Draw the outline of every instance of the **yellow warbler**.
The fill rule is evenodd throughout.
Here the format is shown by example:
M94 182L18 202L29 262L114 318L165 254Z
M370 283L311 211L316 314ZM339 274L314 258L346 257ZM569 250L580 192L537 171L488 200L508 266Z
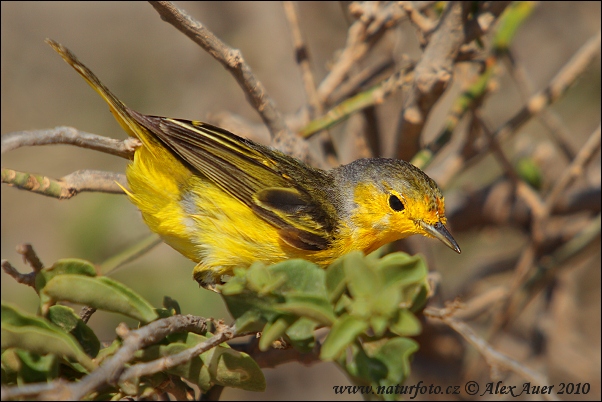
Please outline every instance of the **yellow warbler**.
M129 186L128 197L137 206L150 229L159 234L166 243L196 263L194 278L205 287L211 288L236 267L247 267L256 260L269 264L292 258L303 258L325 267L340 256L353 250L359 250L368 253L389 242L416 234L436 238L460 254L460 248L446 228L444 199L435 182L419 169L405 161L381 158L363 159L326 171L314 168L280 152L237 136L225 130L202 122L144 115L127 107L118 99L66 47L47 39L48 44L90 84L108 104L112 113L127 134L140 140L142 144L136 151L126 173Z

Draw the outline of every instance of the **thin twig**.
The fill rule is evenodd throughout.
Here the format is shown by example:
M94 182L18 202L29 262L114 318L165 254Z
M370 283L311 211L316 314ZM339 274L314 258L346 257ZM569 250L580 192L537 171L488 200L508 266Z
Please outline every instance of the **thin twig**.
M584 167L596 152L600 150L601 142L601 126L599 125L579 151L575 157L564 171L561 177L557 180L547 196L545 202L545 207L548 214L552 211L559 197L564 191L567 186L572 182L574 178L582 174Z
M258 113L272 134L272 146L299 159L318 165L323 166L323 162L310 153L308 145L304 140L290 132L281 113L276 107L274 102L263 85L255 76L250 67L245 61L240 50L229 47L200 22L195 20L184 11L171 2L165 1L151 1L150 3L161 16L163 20L169 23L200 46L225 67L231 73L243 90L248 100Z
M62 126L52 129L14 132L1 136L1 154L25 146L33 146L62 144L71 145L94 150L118 156L127 159L132 159L135 150L140 142L132 137L125 140L118 140L84 132L71 127Z
M27 274L22 274L7 261L3 259L1 262L1 266L5 273L10 276L18 282L29 286L35 289L35 281L36 273L32 272Z
M293 39L293 43L295 48L296 61L300 68L305 91L310 108L310 118L312 119L322 114L323 106L320 101L317 91L314 77L310 63L309 51L301 33L296 7L292 1L284 1L283 5Z
M534 116L546 107L560 98L579 76L583 74L596 56L600 53L601 36L599 31L596 35L592 36L570 59L543 90L532 96L524 107L494 131L494 135L501 144L519 131L518 130ZM460 170L465 170L479 161L488 154L489 144L485 144L473 152L471 157L460 163L454 159L449 159L446 165L441 170L446 172L445 177L438 180L440 186L444 187L449 179L456 176Z
M454 309L445 308L439 309L433 307L429 307L424 310L424 314L428 317L440 320L446 324L462 336L468 342L479 351L493 371L501 368L511 371L527 381L539 386L548 386L549 382L545 376L529 368L492 348L484 339L479 336L465 323L454 318ZM559 400L556 394L544 395L551 400Z
M285 129L285 122L280 112L276 109L274 101L270 98L264 86L257 80L250 67L244 60L240 51L230 47L223 42L203 24L195 19L171 2L165 1L154 1L150 3L160 15L164 21L168 22L200 46L219 62L232 74L243 90L249 101L258 112L264 122L268 127L273 136Z
M34 274L40 272L44 267L44 266L37 254L34 250L31 244L25 243L17 246L16 251L23 256L23 260L32 268Z
M126 382L147 375L151 375L171 368L187 362L224 342L231 339L235 336L235 329L234 325L228 326L218 324L217 332L209 339L179 353L172 355L163 357L149 362L136 364L126 369L119 378L119 382Z
M556 113L549 109L543 109L536 117L544 126L548 128L548 132L555 145L560 149L567 160L572 160L575 154L566 139L571 137L570 133ZM502 59L507 65L512 77L516 82L516 87L526 103L532 92L533 85L529 79L523 65L513 57L512 51L509 48Z
M423 40L425 41L430 33L436 25L436 23L426 17L418 10L414 7L413 2L409 1L401 1L400 4L409 17L409 19L421 34Z
M10 169L2 168L1 173L1 182L20 189L59 199L69 199L82 192L102 192L112 194L123 194L123 188L127 188L127 181L124 174L109 172L90 170L80 170L72 173L57 180L45 176L22 172Z
M397 25L402 18L406 16L402 9L394 2L385 3L371 2L350 4L350 10L358 19L349 28L345 47L341 52L331 70L318 87L318 95L322 104L331 105L333 101L332 95L348 76L350 72L368 53L383 36L387 30Z
M136 330L128 331L123 324L118 328L118 332L124 335L123 344L115 354L105 360L99 368L76 383L66 383L62 381L53 382L53 386L36 395L38 399L55 400L79 400L93 392L98 390L106 384L115 384L126 369L126 364L132 360L137 351L156 343L168 335L179 332L205 332L208 320L190 315L178 315L160 319ZM34 384L21 387L12 387L5 389L15 393L17 391L11 388L21 388L22 395L34 395L27 388L38 384Z

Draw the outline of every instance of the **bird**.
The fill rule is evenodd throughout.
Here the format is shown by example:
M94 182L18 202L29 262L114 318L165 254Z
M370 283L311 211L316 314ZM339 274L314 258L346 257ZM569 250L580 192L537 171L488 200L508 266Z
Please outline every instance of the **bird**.
M127 134L141 141L125 171L129 189L124 189L131 202L139 209L146 224L167 244L197 264L192 275L202 287L214 290L237 267L248 267L255 261L271 264L294 258L302 258L325 268L341 256L354 250L359 250L367 254L390 242L416 234L437 239L456 252L461 253L460 247L446 227L445 202L441 191L433 179L417 167L403 160L386 158L365 158L327 170L316 168L279 151L238 136L224 129L199 121L146 115L126 107L69 49L48 38L47 43L72 66L107 103L112 114Z

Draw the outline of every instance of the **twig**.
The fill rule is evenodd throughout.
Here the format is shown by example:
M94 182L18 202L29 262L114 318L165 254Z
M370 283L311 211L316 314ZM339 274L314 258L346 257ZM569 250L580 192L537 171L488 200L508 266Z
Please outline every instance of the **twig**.
M256 78L248 64L244 60L241 52L226 45L205 26L191 17L184 11L171 2L165 1L151 1L150 3L161 16L163 20L169 23L200 46L225 67L231 73L243 90L249 102L256 110L272 134L272 145L276 148L299 159L315 164L323 166L323 161L315 158L310 152L307 143L299 137L290 132L282 115L276 107L263 84Z
M241 52L228 46L217 37L208 28L171 2L165 1L154 1L149 2L165 21L169 23L200 46L219 62L232 74L243 90L249 101L258 112L264 122L268 127L273 136L285 129L284 120L280 112L276 109L274 101L268 96L265 87L257 80L250 67L244 60Z
M494 131L494 136L502 143L517 132L520 127L526 123L534 116L546 107L559 99L581 74L583 74L592 61L600 52L601 35L600 31L588 40L573 56L556 75L545 88L530 98L526 105L512 117ZM480 160L488 154L489 144L485 143L482 147L476 149L472 156L464 163L460 163L456 160L452 159L441 169L446 172L444 180L439 179L438 184L445 188L445 183L450 177L455 177L460 170L465 170Z
M564 171L562 175L552 188L546 198L545 203L545 209L548 214L552 211L559 197L564 191L567 186L571 183L574 178L582 174L584 167L593 156L600 148L601 144L601 126L599 125L586 142L569 165Z
M69 199L82 192L101 192L113 194L123 194L123 189L117 183L127 189L127 182L124 174L109 172L90 170L80 170L70 174L58 180L49 178L45 176L22 172L20 172L10 169L3 168L1 172L1 182L20 189L59 199Z
M405 160L410 160L420 148L420 136L428 114L433 105L443 92L452 78L453 65L461 45L466 42L465 32L462 28L464 10L461 2L452 2L442 17L438 27L434 32L430 41L426 47L421 59L416 66L414 80L407 96L404 100L403 110L397 130L395 150L396 157Z
M562 68L544 89L531 97L525 106L495 132L495 136L499 137L501 141L505 140L510 135L516 132L518 128L528 121L531 117L537 114L547 106L553 103L561 97L566 91L586 69L590 64L596 55L600 53L601 34L600 30L596 35L589 39L573 56Z
M300 30L297 12L295 4L291 1L284 1L283 6L289 25L293 39L293 43L295 48L296 61L301 70L304 87L308 102L310 106L310 119L322 114L323 106L318 95L315 81L309 59L309 52Z
M351 3L350 12L359 18L349 28L345 47L341 52L331 70L318 87L318 95L322 104L331 105L333 101L332 95L335 90L347 77L352 68L356 67L358 62L367 55L373 47L383 36L386 31L397 24L405 15L402 9L394 2L388 3L384 6L380 3L373 2Z
M570 138L570 132L564 125L556 113L549 109L543 109L537 116L539 121L548 128L548 132L555 144L562 152L568 160L572 160L574 156L571 146L565 139ZM529 99L533 86L531 82L528 78L524 66L514 58L512 52L508 49L505 54L505 57L501 60L505 61L512 76L516 82L516 86L522 97L525 102Z
M1 154L25 146L33 146L63 144L76 146L94 150L118 156L127 159L132 159L135 150L140 142L132 137L125 140L118 140L84 132L71 127L61 126L53 129L15 132L1 136Z
M409 1L401 1L400 4L409 17L409 19L412 23L418 30L422 36L423 41L426 42L426 39L430 33L436 25L434 21L430 20L426 17L418 10L414 7L413 2Z
M98 265L98 270L101 275L106 275L127 263L130 262L143 255L156 246L162 243L162 239L156 233L151 233L142 239L113 255Z
M34 250L31 244L25 243L17 246L16 251L23 256L23 260L32 268L34 274L42 270L44 266Z
M177 315L171 317L160 319L136 330L128 331L123 323L118 328L118 332L124 335L123 344L115 354L105 360L103 364L95 371L75 383L68 383L61 381L53 382L51 387L36 395L38 399L55 400L79 400L93 392L98 390L106 384L115 384L126 369L125 365L134 358L135 352L148 346L155 344L169 334L180 332L205 332L208 320L190 315ZM3 393L10 390L11 396L18 391L23 395L34 395L29 388L40 384L32 384L21 387L12 387L3 389Z
M3 259L1 262L1 266L5 273L10 276L18 282L29 286L35 289L35 281L36 273L32 272L27 274L22 274L15 269L8 261Z
M154 360L149 362L136 364L126 369L119 378L120 382L132 381L133 379L163 371L187 362L205 352L234 337L235 335L235 329L234 325L228 326L218 324L217 332L209 339L179 353Z
M366 68L349 78L337 88L335 92L330 95L329 98L333 104L338 103L352 95L363 89L374 79L395 67L395 61L391 58L386 58Z
M375 86L352 97L347 99L328 111L322 116L312 121L299 131L299 134L307 138L321 130L326 129L346 119L351 115L358 111L377 104L382 103L384 99L394 93L408 83L412 79L413 75L409 71L413 66L404 66L406 67L399 71Z
M440 309L429 307L424 310L424 314L428 317L440 320L446 324L458 333L469 343L479 351L492 370L496 370L500 368L511 371L518 375L522 378L536 385L543 386L548 386L549 382L545 376L529 368L492 348L485 340L477 335L468 325L463 322L458 320L453 317L454 311L448 308ZM559 400L556 394L550 394L545 396L551 400Z

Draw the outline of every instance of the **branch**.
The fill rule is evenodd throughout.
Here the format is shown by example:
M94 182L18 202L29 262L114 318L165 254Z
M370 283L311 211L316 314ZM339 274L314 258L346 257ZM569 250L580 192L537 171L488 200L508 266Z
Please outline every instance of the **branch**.
M494 131L493 135L501 144L517 132L519 128L544 109L562 96L566 91L587 68L596 56L600 54L601 33L600 31L584 44L552 79L545 88L530 98L526 105L512 117ZM455 177L459 171L465 170L488 155L489 143L486 143L476 149L468 156L459 155L455 158L449 158L445 166L440 170L446 173L438 178L438 184L444 188L451 178Z
M97 370L82 378L78 383L67 383L60 381L52 383L52 387L37 395L37 399L54 400L80 400L91 393L100 389L107 384L115 384L126 370L125 365L133 359L137 351L154 344L170 334L181 332L205 333L209 319L187 315L177 315L171 317L160 319L136 330L129 331L123 323L116 329L123 338L123 344L115 354L108 358L104 362ZM39 387L39 384L33 384L20 387L4 388L2 398L6 399L8 395L12 398L35 395L31 387Z
M187 362L222 343L235 337L235 329L234 325L230 326L226 326L217 322L217 330L214 336L205 341L174 355L166 356L149 362L136 364L130 367L123 372L119 378L119 382L127 382L146 375L151 375L161 371L167 370L171 368Z
M323 161L316 159L309 151L308 145L304 140L290 132L280 111L276 108L275 103L267 93L266 89L253 73L250 67L245 61L240 50L231 48L224 43L201 23L195 20L184 11L171 2L165 1L151 1L150 3L161 16L163 20L169 23L200 46L219 62L231 73L243 90L249 102L257 111L272 134L272 146L299 159L318 165L323 165Z
M310 108L310 119L322 114L323 106L318 95L314 78L309 60L309 51L301 33L296 7L292 1L284 1L283 5L293 39L293 43L295 48L296 61L300 68L305 91Z
M431 39L415 69L415 75L412 87L404 101L400 122L397 129L397 143L395 147L396 157L405 160L410 160L419 149L420 145L420 135L425 124L427 115L434 104L439 98L452 78L453 64L458 54L461 45L466 42L465 32L463 28L463 7L461 2L452 2L441 19L439 26L433 34Z
M45 176L22 172L20 172L10 169L3 168L1 172L1 182L20 189L55 198L62 199L69 199L82 192L101 192L115 194L123 194L122 186L127 189L127 181L124 174L109 172L90 170L80 170L70 174L58 180L49 178Z
M469 343L479 351L492 370L505 369L515 373L527 381L539 386L548 386L549 382L546 377L503 354L492 348L484 339L480 337L466 324L453 318L454 313L457 307L452 306L447 308L439 309L433 307L429 307L424 310L424 314L428 317L442 321L458 333ZM545 395L550 400L560 400L555 394Z
M332 104L332 93L347 77L352 68L357 66L358 62L367 55L377 41L381 39L387 29L396 25L405 14L401 8L394 2L384 6L374 2L367 2L363 3L352 3L349 8L351 13L358 18L349 28L345 47L341 52L331 70L318 87L318 95L322 104Z
M17 246L16 249L17 253L22 255L25 262L32 268L32 272L26 274L22 274L15 269L7 260L2 260L1 263L2 268L5 272L19 283L25 284L35 289L35 281L36 275L45 267L34 250L31 244L24 243Z
M121 157L127 159L132 159L135 150L139 145L139 141L133 138L129 138L124 140L118 140L84 132L71 127L61 126L53 129L15 132L4 135L1 139L1 154L25 146L33 146L62 144L71 145L94 150Z
M545 205L546 213L550 213L554 207L559 197L564 191L567 186L578 176L582 175L584 167L596 152L600 150L601 142L601 127L600 124L592 134L566 169L558 181L556 181L545 201Z

